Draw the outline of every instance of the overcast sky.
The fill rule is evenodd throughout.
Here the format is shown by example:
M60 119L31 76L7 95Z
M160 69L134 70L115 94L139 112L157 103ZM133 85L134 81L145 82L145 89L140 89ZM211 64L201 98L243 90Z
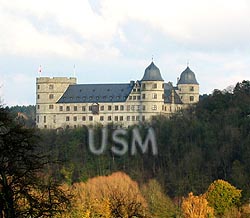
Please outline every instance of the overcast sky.
M78 83L121 83L141 79L145 69L150 63L153 55L154 62L159 68L163 77L166 82L171 81L175 84L177 79L186 67L188 60L190 67L195 73L200 86L201 93L210 93L215 89L223 89L240 81L250 79L250 0L128 0L0 0L0 95L6 105L22 105L35 104L35 80L38 75L38 67L42 65L42 76L73 76L74 64Z

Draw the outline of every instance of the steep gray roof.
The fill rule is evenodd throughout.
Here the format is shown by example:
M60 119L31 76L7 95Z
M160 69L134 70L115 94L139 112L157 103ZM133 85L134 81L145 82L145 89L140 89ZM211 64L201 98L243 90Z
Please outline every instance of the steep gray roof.
M181 74L179 81L178 81L177 85L180 84L197 84L198 86L198 83L196 79L195 75L193 71L192 72L188 66Z
M129 84L84 84L70 85L64 93L62 97L59 99L57 103L88 103L109 102L125 102L128 96L133 88L133 85L128 83Z
M143 77L141 81L163 81L159 68L152 62L151 63L145 70L144 76Z
M164 83L164 103L172 103L172 90L174 90L174 103L177 104L182 104L182 102L179 96L176 92L175 90L178 88L174 87L173 86L170 82L168 83Z

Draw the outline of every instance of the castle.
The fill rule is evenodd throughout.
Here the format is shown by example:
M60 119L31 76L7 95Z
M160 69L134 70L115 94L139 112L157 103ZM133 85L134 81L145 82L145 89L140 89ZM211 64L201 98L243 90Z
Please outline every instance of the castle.
M40 77L36 79L36 124L38 128L47 128L51 129L62 128L74 128L85 125L94 125L99 123L103 125L113 123L127 127L142 122L149 121L153 116L160 115L164 115L168 116L186 107L199 101L199 84L196 79L195 75L188 66L181 74L176 87L169 82L165 84L159 69L153 62L146 68L142 79L128 83L114 84L77 84L76 78L56 77L51 78L47 77Z

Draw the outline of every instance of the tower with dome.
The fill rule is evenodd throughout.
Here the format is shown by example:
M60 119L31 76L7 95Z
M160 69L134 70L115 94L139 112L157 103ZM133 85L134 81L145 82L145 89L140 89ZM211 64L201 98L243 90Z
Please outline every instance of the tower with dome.
M196 79L195 73L188 67L182 72L176 86L169 82L165 82L158 67L153 62L146 68L142 80L132 81L128 83L106 84L77 84L76 78L56 77L51 78L47 77L40 77L36 79L36 123L38 128L47 128L51 129L62 128L74 128L98 124L105 125L112 123L126 127L136 124L147 122L154 116L161 115L168 116L199 101L199 84Z

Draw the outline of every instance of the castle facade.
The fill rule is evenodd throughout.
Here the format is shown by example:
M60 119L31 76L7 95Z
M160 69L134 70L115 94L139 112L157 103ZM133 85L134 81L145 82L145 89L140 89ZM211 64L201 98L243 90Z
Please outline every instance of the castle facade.
M170 116L171 114L199 101L199 85L196 79L194 72L188 67L182 72L175 87L171 82L165 83L161 75L159 68L152 62L145 70L142 80L132 81L128 83L112 84L77 84L76 78L56 77L51 78L47 77L40 77L36 79L36 124L38 128L47 128L51 129L62 128L74 128L86 125L86 126L98 124L106 125L110 123L114 123L125 127L150 120L153 116L160 115Z

